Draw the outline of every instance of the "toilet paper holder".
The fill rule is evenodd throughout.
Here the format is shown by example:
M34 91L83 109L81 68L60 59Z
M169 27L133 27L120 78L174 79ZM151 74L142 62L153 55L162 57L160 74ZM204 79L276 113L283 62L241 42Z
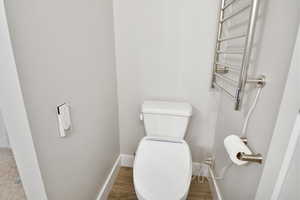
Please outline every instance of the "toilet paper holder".
M263 158L261 154L260 153L252 154L247 154L243 152L239 152L237 155L237 158L240 160L244 161L253 162L257 163L262 164ZM241 136L241 140L247 145L248 140L246 139L248 138L242 137Z
M263 158L261 154L260 153L254 154L247 154L243 152L240 152L237 154L237 158L240 160L244 161L253 162L257 163L262 164Z

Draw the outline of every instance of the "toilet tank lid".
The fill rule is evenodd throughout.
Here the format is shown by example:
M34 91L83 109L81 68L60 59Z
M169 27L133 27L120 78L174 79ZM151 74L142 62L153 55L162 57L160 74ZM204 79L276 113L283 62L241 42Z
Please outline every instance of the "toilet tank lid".
M170 115L183 116L187 116L187 117L192 115L192 107L189 103L181 102L176 102L158 101L145 101L142 106L142 113L147 114L145 113L154 114L163 114Z

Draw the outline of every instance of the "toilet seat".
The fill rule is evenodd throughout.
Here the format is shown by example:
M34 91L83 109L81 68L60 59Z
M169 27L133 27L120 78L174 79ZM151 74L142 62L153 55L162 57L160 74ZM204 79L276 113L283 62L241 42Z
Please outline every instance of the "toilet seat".
M192 173L192 163L190 150L188 144L183 140L175 140L171 138L151 137L147 136L142 139L138 147L134 163L134 182L135 190L139 200L179 200L186 199L190 184Z

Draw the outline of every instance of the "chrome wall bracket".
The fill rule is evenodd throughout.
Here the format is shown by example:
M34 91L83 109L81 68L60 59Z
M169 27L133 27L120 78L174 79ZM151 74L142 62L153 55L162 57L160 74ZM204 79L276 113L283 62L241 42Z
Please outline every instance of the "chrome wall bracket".
M227 67L220 67L216 68L216 73L221 74L225 74L229 73L229 68Z
M262 155L258 153L254 154L245 154L244 152L240 152L237 154L237 158L240 160L244 161L253 162L257 163L262 164L263 159ZM241 137L240 139L242 140L245 145L247 145L248 141L249 140L245 137Z
M266 84L266 77L264 75L260 75L257 79L249 79L248 78L247 83L254 84L256 84L256 87L259 88L263 88Z
M253 162L257 163L262 164L263 159L262 155L258 153L256 154L245 154L244 152L240 152L237 154L237 158L240 160L244 161Z
M247 145L248 141L249 140L245 137L244 137L239 138L243 141L243 143Z
M204 164L205 164L212 168L214 167L214 159L212 157L208 157L204 162Z
M247 79L246 83L249 84L255 84L257 88L263 88L266 84L266 77L264 75L260 75L258 78L254 79ZM245 87L243 88L237 88L236 92L235 101L236 99L235 106L235 110L240 110L244 94Z

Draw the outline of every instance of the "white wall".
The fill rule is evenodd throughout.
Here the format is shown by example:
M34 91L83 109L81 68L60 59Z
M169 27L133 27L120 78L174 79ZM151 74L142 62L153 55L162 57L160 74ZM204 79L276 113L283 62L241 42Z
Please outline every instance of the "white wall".
M218 1L180 0L114 0L115 31L118 87L121 152L127 154L134 154L139 141L144 135L143 126L139 119L140 106L144 100L151 99L165 100L188 101L194 106L194 114L190 128L186 138L191 147L194 161L203 160L211 149L213 142L217 108L217 96L210 91L210 83L216 32L216 25Z
M8 138L7 131L3 118L3 116L1 110L0 111L0 148L8 148L10 147Z
M6 0L9 24L19 77L34 141L43 178L49 199L54 200L90 200L95 199L100 189L119 154L119 143L117 107L116 78L114 59L113 25L112 2L108 0L75 1L71 0L26 1ZM71 134L66 138L62 139L58 137L58 132L56 112L56 105L68 101L71 105L73 127Z
M254 48L254 55L251 67L256 70L251 70L250 77L263 74L267 77L267 84L264 89L255 111L250 122L248 130L248 136L249 146L256 152L261 153L266 160L266 158L269 145L273 132L281 100L289 68L299 22L300 18L300 2L297 0L289 0L285 1L277 0L270 0L268 1L260 1L261 3L259 22ZM232 134L239 134L251 101L255 92L252 90L251 95L245 98L244 109L240 112L233 111L233 102L226 96L222 94L220 109L217 124L215 142L216 170L219 174L221 170L229 161L223 145L223 141L226 136ZM240 167L234 166L230 168L224 179L219 181L220 187L225 199L240 200L238 199L249 200L255 199L255 195L262 171L264 165L252 164Z
M37 157L36 150L33 143L31 130L29 124L27 113L25 107L19 79L16 67L14 55L9 34L5 7L4 6L4 1L0 1L0 39L1 43L0 48L0 92L1 96L0 101L1 112L3 121L7 130L10 143L18 169L18 172L22 180L23 187L25 191L27 199L34 200L47 200L47 197Z
M275 199L277 195L283 192L282 196L278 199L295 199L299 198L299 180L300 182L299 170L300 164L299 159L300 149L299 136L298 139L298 143L295 139L293 129L296 125L295 120L299 114L300 102L300 66L300 28L299 26L297 40L293 56L283 97L280 107L280 109L269 148L265 166L263 170L262 175L256 195L256 200L267 199ZM292 149L294 155L290 163L286 160L290 155L291 152L289 148L293 148L293 145L289 145L293 142L297 142L296 148L297 149ZM290 167L285 179L281 180L285 173L284 169L286 165Z

